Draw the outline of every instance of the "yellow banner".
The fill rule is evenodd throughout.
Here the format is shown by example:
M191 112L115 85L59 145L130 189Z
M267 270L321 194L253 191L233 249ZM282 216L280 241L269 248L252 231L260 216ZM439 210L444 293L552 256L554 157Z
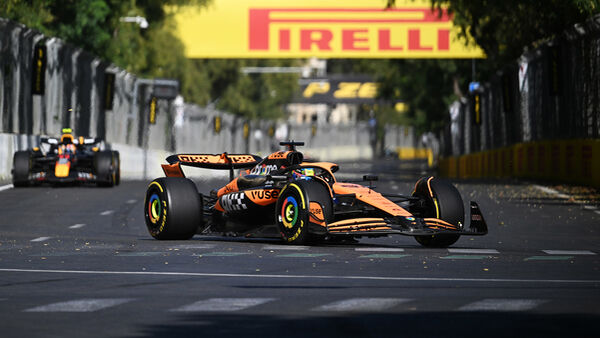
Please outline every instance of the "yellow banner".
M177 9L175 15L178 33L186 48L186 56L190 58L305 58L309 57L330 58L481 58L485 56L480 48L471 43L471 47L466 47L463 40L458 38L458 28L453 26L451 16L445 10L440 14L432 11L428 0L397 0L394 8L385 10L386 0L214 0L207 8L186 7Z

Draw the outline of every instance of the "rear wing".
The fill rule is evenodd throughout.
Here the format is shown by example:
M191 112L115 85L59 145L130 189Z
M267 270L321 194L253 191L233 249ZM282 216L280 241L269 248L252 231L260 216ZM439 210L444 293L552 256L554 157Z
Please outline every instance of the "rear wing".
M262 158L258 156L250 154L227 154L226 152L221 154L180 154L172 155L166 158L168 165L162 165L164 173L168 176L184 176L179 165L183 165L201 168L221 170L230 170L231 179L233 179L233 170L236 169L252 168L262 161Z
M95 138L85 137L79 136L81 137L73 138L73 144L80 145L94 145L99 143L103 140L99 138ZM60 139L52 137L41 137L40 139L40 143L42 144L57 145L61 143Z

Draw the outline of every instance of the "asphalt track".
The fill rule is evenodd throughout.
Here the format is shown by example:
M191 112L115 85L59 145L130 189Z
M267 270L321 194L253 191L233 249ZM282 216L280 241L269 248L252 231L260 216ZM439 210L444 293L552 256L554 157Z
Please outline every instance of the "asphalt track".
M245 238L197 235L190 241L156 241L147 234L143 219L143 198L147 182L125 181L116 188L62 187L0 188L0 336L5 337L254 337L504 337L508 336L549 337L597 337L600 320L600 212L597 205L583 204L540 185L508 181L456 182L465 200L478 201L491 231L486 237L463 237L449 249L428 249L419 246L411 237L366 238L354 243L307 246L288 246L276 239ZM380 173L377 191L409 193L417 177L423 174L419 165L388 161L343 164L340 174L350 180L364 173ZM202 188L215 187L222 182L214 180L199 183Z

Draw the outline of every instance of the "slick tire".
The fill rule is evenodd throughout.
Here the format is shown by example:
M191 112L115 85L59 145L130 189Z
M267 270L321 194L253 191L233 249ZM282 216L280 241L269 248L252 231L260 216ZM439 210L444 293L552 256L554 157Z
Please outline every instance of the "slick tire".
M120 153L117 151L112 151L114 168L113 173L114 184L119 186L120 182Z
M326 233L324 225L332 219L333 211L332 200L328 188L318 181L299 181L291 182L282 189L276 205L276 222L283 240L288 243L302 245L322 239Z
M113 155L112 151L101 151L97 152L94 158L94 167L96 175L96 182L97 186L106 187L112 187L115 183L115 169L114 164Z
M198 228L202 226L203 217L203 211L202 198L193 182L186 178L170 177L156 179L150 183L147 189L144 206L145 210L145 221L150 235L156 239L161 240L186 240L192 238L196 232Z
M413 196L422 198L425 204L419 217L428 217L438 218L453 224L464 224L464 209L462 197L456 188L450 182L434 177L426 177L419 180L416 184ZM415 236L416 241L420 244L426 247L444 248L454 244L460 237L460 235L450 234L439 234L437 235Z
M29 175L31 170L32 164L32 157L30 151L18 151L14 153L13 162L13 185L16 187L24 187L29 185Z

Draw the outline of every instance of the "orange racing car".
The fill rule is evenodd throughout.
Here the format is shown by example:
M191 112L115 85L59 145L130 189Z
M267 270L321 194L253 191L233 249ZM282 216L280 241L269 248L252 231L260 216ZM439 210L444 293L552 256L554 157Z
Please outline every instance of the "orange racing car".
M434 177L426 177L417 181L411 195L382 194L369 187L349 182L339 182L333 174L339 169L338 165L328 162L307 162L296 148L303 142L280 142L288 150L276 152L263 159L258 156L249 154L184 154L170 155L162 166L165 176L152 181L147 188L145 200L145 222L150 233L154 238L164 240L178 240L189 239L197 233L231 233L244 236L279 236L288 243L301 244L318 241L336 241L359 238L363 236L374 237L396 234L413 236L421 245L429 247L446 247L453 244L463 235L486 235L487 225L476 202L470 202L470 211L466 223L462 198L456 188L447 181ZM205 194L199 193L194 182L185 177L182 166L229 170L230 182L218 190L213 190ZM377 176L363 176L364 181L377 181ZM233 175L236 169L240 170L239 176Z

